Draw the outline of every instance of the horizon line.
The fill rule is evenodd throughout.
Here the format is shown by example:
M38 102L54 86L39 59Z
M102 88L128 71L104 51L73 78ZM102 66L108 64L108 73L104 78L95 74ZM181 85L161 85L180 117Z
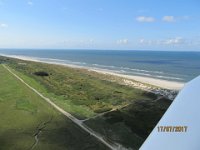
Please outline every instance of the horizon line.
M164 52L200 52L199 50L159 50L153 49L155 50L151 49L95 49L87 48L89 49L83 48L84 49L78 48L0 48L0 50L64 50L62 51L67 50L83 50L94 51L92 50L97 51L147 51L151 52L155 51Z

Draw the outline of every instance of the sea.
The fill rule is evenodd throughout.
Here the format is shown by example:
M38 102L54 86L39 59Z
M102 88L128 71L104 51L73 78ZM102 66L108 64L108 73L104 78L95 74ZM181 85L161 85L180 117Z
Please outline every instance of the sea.
M200 52L195 52L165 51L152 51L130 50L65 50L47 49L43 50L35 49L0 49L0 55L18 56L22 56L32 58L43 61L53 62L66 64L75 65L97 69L101 69L109 71L116 73L128 75L133 75L153 78L172 81L180 82L185 83L200 75Z

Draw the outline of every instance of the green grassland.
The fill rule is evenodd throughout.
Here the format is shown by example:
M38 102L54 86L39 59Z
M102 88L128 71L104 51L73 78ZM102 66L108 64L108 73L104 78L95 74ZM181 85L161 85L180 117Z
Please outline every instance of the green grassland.
M141 99L154 99L158 96L148 93L141 90L122 85L112 82L105 80L103 80L99 77L95 76L90 72L83 69L75 69L57 65L47 64L34 62L22 61L13 59L9 59L9 66L15 70L12 70L28 83L35 88L48 97L50 97L56 104L80 119L83 119L94 116L96 114L108 111L114 109L122 107L126 105L130 104L136 100ZM45 77L35 75L34 73L39 71L47 72L50 75Z
M10 68L14 72L30 85L52 100L52 101L65 110L80 119L88 119L85 123L94 130L102 134L109 140L118 142L127 147L138 149L144 141L158 121L172 102L168 99L162 98L158 100L159 96L139 89L119 84L115 82L111 82L109 77L83 69L78 69L57 65L26 61L2 57L0 57L0 62L6 63ZM17 103L19 109L23 110L27 109L30 113L35 114L35 107L29 103L22 100L18 100ZM44 72L48 74L48 76L38 76L36 72ZM102 113L106 113L103 115L95 118L95 116ZM24 108L24 105L29 105L28 108Z
M93 137L92 137L77 126L64 116L56 111L52 107L36 94L28 88L11 74L0 64L0 150L28 150L33 148L35 150L67 150L92 149L103 149L101 150L108 149ZM39 141L34 148L35 139L34 137L40 129L41 131L38 136Z
M171 103L168 99L162 98L160 99L155 101L147 100L140 100L136 101L132 104L124 108L120 109L107 113L102 116L97 117L93 119L91 119L85 122L89 127L102 134L108 139L112 139L111 140L131 148L138 149L150 133Z

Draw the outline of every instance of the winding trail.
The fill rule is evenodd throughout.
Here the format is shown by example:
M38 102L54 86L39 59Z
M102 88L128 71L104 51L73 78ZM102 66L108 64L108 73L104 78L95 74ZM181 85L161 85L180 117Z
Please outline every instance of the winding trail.
M50 120L38 125L36 133L34 135L35 141L31 147L30 150L33 150L37 145L39 141L39 136L49 123L51 123L53 117L52 116Z
M73 122L79 126L81 128L94 137L100 141L105 145L111 149L112 150L123 150L127 149L125 148L121 145L117 143L111 142L113 143L106 141L106 140L103 136L99 134L87 126L80 120L76 118L72 115L69 113L65 111L54 103L48 98L43 95L38 91L32 87L28 84L22 79L7 67L6 65L2 64L3 67L7 70L19 80L34 92L42 98L51 105L57 110L61 113L67 117Z
M108 111L98 114L95 116L85 119L81 120L83 122L90 120L90 119L94 119L98 117L102 116L106 114L117 110L122 109L130 105L132 103L128 103L130 104L127 104L123 106L111 109L112 110Z

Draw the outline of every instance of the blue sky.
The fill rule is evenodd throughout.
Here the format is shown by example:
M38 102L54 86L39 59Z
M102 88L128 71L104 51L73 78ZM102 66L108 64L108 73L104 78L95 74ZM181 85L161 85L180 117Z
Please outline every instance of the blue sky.
M159 0L0 0L0 48L38 48L83 49L119 49L142 50L175 50L200 51L200 0L169 0L165 1Z

